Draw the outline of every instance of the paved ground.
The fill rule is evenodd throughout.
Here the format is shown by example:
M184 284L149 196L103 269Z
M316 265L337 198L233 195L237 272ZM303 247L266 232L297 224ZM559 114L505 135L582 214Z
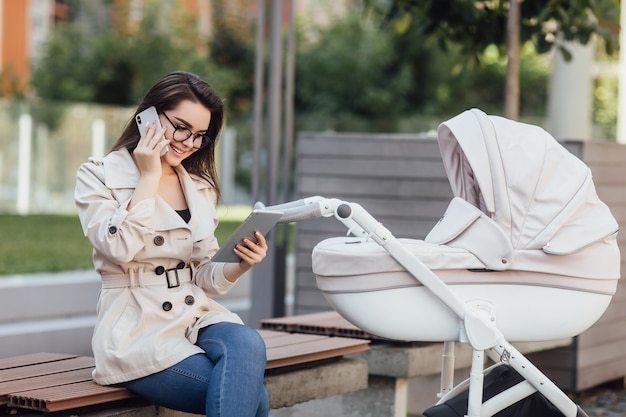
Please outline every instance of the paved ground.
M621 387L609 387L592 389L582 394L578 402L589 417L622 417L626 416L626 390Z

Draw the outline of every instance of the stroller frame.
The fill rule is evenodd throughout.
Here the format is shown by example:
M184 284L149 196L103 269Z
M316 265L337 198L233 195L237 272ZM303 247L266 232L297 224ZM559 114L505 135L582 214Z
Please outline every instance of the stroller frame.
M370 239L382 247L404 268L436 297L444 303L460 320L460 334L458 342L471 344L473 354L469 379L455 387L453 383L454 375L454 346L456 341L442 341L444 345L442 359L440 399L437 404L441 403L469 385L467 412L466 417L489 417L538 391L566 417L582 417L588 415L512 345L505 338L494 323L495 319L488 310L474 304L470 305L462 300L432 271L398 241L393 234L357 203L343 201L338 199L315 196L295 201L266 207L260 201L255 207L284 213L278 223L290 223L308 219L333 216L347 227L349 234ZM508 364L523 377L524 381L500 393L483 403L482 393L485 374L492 368L484 369L485 354L497 364Z

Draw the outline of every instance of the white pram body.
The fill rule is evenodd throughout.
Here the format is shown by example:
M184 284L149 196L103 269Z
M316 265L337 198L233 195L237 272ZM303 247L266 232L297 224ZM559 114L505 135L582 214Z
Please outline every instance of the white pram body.
M345 224L353 236L330 238L319 243L312 252L312 266L318 286L334 309L352 323L371 334L403 341L430 341L470 343L474 351L471 375L469 379L468 417L490 416L538 390L567 417L585 414L507 341L544 341L576 336L589 327L603 314L616 290L620 272L620 255L616 240L618 225L607 206L597 197L589 168L541 128L486 114L473 108L440 125L438 139L444 165L455 196L440 220L424 240L398 239L357 204L316 197L274 207L285 211L284 223L312 217L296 213L298 205L316 206L316 217L332 215ZM524 377L525 382L486 404L482 404L484 352L497 362L506 362ZM459 391L452 386L452 368L443 361L441 403Z
M615 291L616 279L599 279L595 289L593 279L542 272L513 270L501 271L483 270L476 258L466 251L407 239L398 240L431 270L463 301L483 310L509 341L543 341L560 339L578 335L596 322L606 309ZM322 242L315 247L313 262L318 287L334 309L358 327L372 334L390 339L410 341L462 341L462 320L400 265L379 245L364 238L332 238ZM596 248L590 248L582 253L563 257L560 262L572 257L570 266L603 265L606 256L594 256L594 252L601 252ZM464 261L467 269L458 264Z

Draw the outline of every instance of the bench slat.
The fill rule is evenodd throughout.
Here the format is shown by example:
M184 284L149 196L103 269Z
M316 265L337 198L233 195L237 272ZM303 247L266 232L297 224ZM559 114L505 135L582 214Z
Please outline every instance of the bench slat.
M35 377L11 381L0 383L0 406L9 403L9 394L15 394L31 390L49 387L65 385L70 383L92 381L92 367L64 372L60 372L55 374L39 376Z
M33 354L26 355L10 358L6 358L0 359L0 370L2 370L30 365L69 359L77 357L79 355L73 355L53 353L35 353Z
M383 340L383 338L371 334L360 329L348 321L335 311L320 312L283 317L278 318L266 319L260 321L262 329L268 329L277 331L316 334L331 336L336 336L365 339L370 340Z
M27 391L9 395L9 406L31 409L48 412L59 411L125 399L134 398L134 394L124 388L97 385L91 381L87 381Z
M319 340L325 340L329 338L327 336L310 334L289 333L285 332L273 332L277 334L267 339L264 338L267 349L271 349L276 348L283 346L293 345L303 343L308 343Z
M49 375L70 370L89 368L93 368L95 365L94 358L90 357L75 357L64 360L52 362L41 363L3 370L0 373L0 382L4 382L17 380L45 375Z
M354 353L367 350L370 347L368 342L361 340L334 337L318 340L314 340L308 343L301 343L281 346L267 351L267 365L266 369L270 369L326 359L341 356L350 353Z
M262 323L274 324L297 325L307 323L334 322L341 326L347 326L356 327L349 322L335 311L324 311L326 312L313 313L267 319L261 320Z

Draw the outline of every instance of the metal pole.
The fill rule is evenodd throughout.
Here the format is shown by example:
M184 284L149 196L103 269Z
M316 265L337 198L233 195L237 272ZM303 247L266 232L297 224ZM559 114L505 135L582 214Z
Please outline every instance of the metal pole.
M277 204L278 166L278 158L280 147L281 96L282 82L282 0L271 0L271 21L270 44L269 86L268 93L268 174L267 183L269 192L268 195L268 203L271 205Z
M284 130L283 169L283 177L281 198L282 202L290 200L289 192L291 184L291 164L293 145L293 117L294 95L294 89L295 45L295 34L294 19L293 0L287 0L288 14L288 25L285 70L285 92L284 103L285 109Z
M293 0L287 0L287 6L288 24L285 69L284 113L282 175L280 202L290 201L292 151L293 145L293 107L294 85L295 39ZM289 224L283 224L277 229L281 234L280 245L277 245L274 292L275 296L274 317L284 316L286 312L285 298L287 291L287 254L289 247Z
M293 100L294 36L293 11L293 0L287 0L288 28L285 67L284 118L282 148L283 152L282 165L281 191L279 195L280 202L288 201L290 185L290 172L293 130ZM280 236L275 245L276 249L274 275L274 304L273 313L274 317L284 316L286 311L285 300L286 291L288 238L289 225L283 224L276 227L276 237L280 232Z
M265 0L257 0L257 17L256 40L255 69L254 106L253 152L252 193L252 201L256 203L259 199L260 152L261 148L261 141L263 130L263 112L264 70L264 50Z
M281 69L282 49L282 0L271 0L270 21L270 53L268 99L268 132L267 149L268 161L266 182L268 191L267 205L274 205L277 201L278 162L278 156L280 148L280 134L282 73ZM255 327L261 319L275 317L275 311L280 310L276 306L284 303L284 296L280 297L275 293L276 283L276 241L274 232L270 232L267 237L268 251L266 259L260 264L253 268L252 287L252 299L249 325Z

